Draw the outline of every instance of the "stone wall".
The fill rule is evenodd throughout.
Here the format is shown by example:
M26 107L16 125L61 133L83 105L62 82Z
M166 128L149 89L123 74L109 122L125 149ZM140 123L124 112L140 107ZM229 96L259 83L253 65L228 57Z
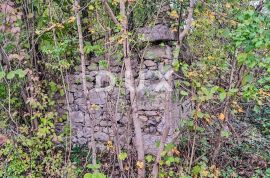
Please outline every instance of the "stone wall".
M90 93L91 115L87 114L85 106L85 102L83 97L80 66L78 66L77 71L68 78L69 84L68 95L69 103L68 107L70 111L69 117L72 121L73 133L73 137L72 141L77 144L86 144L90 142L91 130L91 125L95 125L94 129L95 137L98 147L103 149L108 140L114 140L115 134L118 134L120 144L124 147L128 147L132 142L134 134L132 131L132 120L130 117L130 109L129 94L124 85L123 64L121 61L113 60L108 61L108 66L101 65L100 61L105 59L101 57L97 57L86 63L87 86ZM161 45L156 42L169 41L174 39L174 35L167 26L159 25L140 29L140 33L144 39L156 44L151 44L141 51L142 58L135 56L132 60L132 65L136 84L140 90L137 92L137 96L139 113L139 117L142 126L144 143L146 153L155 153L157 149L155 143L159 141L163 130L165 121L164 114L164 110L166 102L165 97L165 89L161 82L166 82L166 77L171 69L172 59L172 47L168 45ZM190 111L190 107L189 102L179 102L176 90L174 90L174 96L170 111L173 123L172 124L173 128L170 133L168 141L172 138L173 132L177 127L180 119L185 117ZM109 91L101 91L96 89L109 86L111 80L108 76L108 72L113 74L116 83ZM96 122L91 124L91 118ZM178 80L177 77L173 77L174 80ZM114 124L117 126L115 129Z

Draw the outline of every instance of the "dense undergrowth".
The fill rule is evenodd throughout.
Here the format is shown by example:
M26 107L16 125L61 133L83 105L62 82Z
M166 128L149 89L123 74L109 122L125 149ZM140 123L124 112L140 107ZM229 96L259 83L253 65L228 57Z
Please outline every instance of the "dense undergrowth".
M255 177L270 177L270 54L270 30L269 1L260 1L256 3L246 0L237 0L221 1L208 0L195 2L192 26L184 41L178 58L174 59L173 68L184 79L174 85L182 97L190 97L195 104L191 118L179 118L179 135L175 141L166 145L159 162L159 177ZM137 162L136 149L122 150L118 155L115 149L115 143L108 141L105 150L98 151L97 164L91 164L92 154L87 145L76 146L71 143L72 130L67 115L58 115L57 110L57 96L67 96L65 77L73 71L76 65L80 64L76 19L72 1L66 0L37 0L33 1L21 0L12 1L6 0L0 2L0 118L0 177L18 178L25 177L31 178L40 177L83 177L87 178L118 177L137 177L136 169L145 168L149 178L156 155L145 155L145 166ZM121 62L123 56L121 46L123 38L120 26L113 23L101 1L87 1L81 0L80 8L85 44L84 50L87 56L102 56L113 49ZM130 0L126 2L129 26L129 40L132 46L132 53L137 51L147 44L139 42L135 32L137 28L147 25L152 25L159 16L159 8L169 3L170 9L166 14L170 27L176 32L183 29L188 11L189 1L185 0L174 1ZM119 0L112 0L108 3L120 22L123 18L119 13ZM109 30L111 49L107 49L105 36ZM119 160L123 161L124 171L119 170ZM56 129L59 123L65 126L61 131ZM176 41L166 42L176 47ZM107 61L101 61L105 66Z

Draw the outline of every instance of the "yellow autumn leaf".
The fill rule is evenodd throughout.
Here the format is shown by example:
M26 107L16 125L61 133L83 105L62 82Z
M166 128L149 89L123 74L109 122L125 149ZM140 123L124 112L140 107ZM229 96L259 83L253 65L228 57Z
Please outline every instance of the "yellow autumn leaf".
M225 7L228 9L232 8L230 7L232 6L228 3L226 3Z
M91 11L95 9L96 8L92 5L89 5L88 9Z
M177 28L174 28L170 30L173 32L177 32L178 31Z
M141 161L137 161L136 165L139 169L143 169L144 167L144 163Z
M226 120L225 119L225 115L222 113L220 113L218 119L222 121Z
M203 169L200 173L201 176L206 177L208 176L209 172L210 171L204 170Z
M92 34L94 34L96 32L95 29L91 28L89 28L88 31Z
M38 35L40 35L42 33L38 30L37 30L34 32Z
M121 37L117 42L118 44L122 44L124 40L125 39Z
M67 23L73 23L74 22L76 18L73 16L72 16L68 19Z
M91 106L91 110L99 110L100 108L100 106L95 104L92 104Z
M112 149L113 147L112 141L108 140L110 141L107 141L107 146L106 146L108 150Z
M170 17L174 19L177 19L179 16L176 10L174 10L170 13Z
M29 17L29 19L34 17L34 14L33 13L29 13L27 16L28 19Z
M56 23L58 24L55 24L56 27L61 29L65 27L60 23Z
M212 60L216 59L212 56L208 56L208 58L207 56L208 60Z

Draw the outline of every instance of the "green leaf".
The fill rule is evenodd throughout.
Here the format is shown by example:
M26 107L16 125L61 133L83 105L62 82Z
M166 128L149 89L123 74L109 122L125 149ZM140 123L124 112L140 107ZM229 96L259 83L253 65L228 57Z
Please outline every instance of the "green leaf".
M237 88L233 88L229 90L229 92L234 93L238 92L238 89Z
M24 78L26 74L26 71L21 69L17 69L15 72L19 77L20 78Z
M194 175L198 175L200 173L201 169L202 168L198 165L197 165L193 167L192 170L192 174Z
M198 110L197 115L199 118L203 118L204 116L205 115L201 112L199 111Z
M93 178L91 173L86 173L84 176L84 178Z
M99 164L94 164L96 165L90 164L89 165L88 163L87 168L94 170L96 170L100 168L102 166Z
M247 58L248 57L247 53L240 53L237 57L238 61L240 62L244 62Z
M221 136L225 138L228 138L230 136L230 132L228 131L221 131Z
M125 160L127 158L128 154L125 152L121 152L119 155L119 159L121 160Z
M147 155L146 158L145 158L148 163L152 162L154 159L152 155Z
M14 71L10 71L7 75L7 79L11 80L12 79L15 77L15 72Z
M187 94L189 93L183 90L181 90L180 93L181 95L185 96L189 95Z
M220 101L224 101L224 100L226 97L226 92L224 91L225 92L221 92L219 95Z
M5 76L5 72L4 71L0 71L0 80L4 78Z

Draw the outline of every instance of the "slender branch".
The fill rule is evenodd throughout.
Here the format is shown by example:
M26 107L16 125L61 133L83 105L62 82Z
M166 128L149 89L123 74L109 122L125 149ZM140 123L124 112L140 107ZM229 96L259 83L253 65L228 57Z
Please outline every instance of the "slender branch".
M84 48L83 41L82 30L81 25L81 21L79 11L79 0L75 0L74 5L75 12L76 16L78 32L79 40L79 48L81 59L81 67L82 71L81 73L83 89L86 107L86 111L89 114L91 122L92 122L91 126L91 145L90 143L92 150L92 164L95 165L96 163L96 149L94 133L94 119L92 116L89 106L90 106L89 97L89 93L87 88L86 79L86 73L85 60L85 56L83 48Z
M126 13L125 0L120 0L120 13L123 18L121 22L122 27L123 43L124 62L126 70L125 73L125 81L129 90L130 94L130 99L132 112L131 114L132 116L135 133L135 143L137 151L138 157L138 165L143 165L141 166L137 166L138 170L138 178L144 178L145 176L145 172L144 151L144 146L140 121L138 117L138 109L136 95L136 91L134 77L132 73L132 70L130 56L130 47L128 37L128 24L127 17Z
M171 128L171 100L172 94L171 96L171 91L167 91L166 94L166 102L164 115L165 123L165 129L164 127L162 135L159 148L155 162L153 166L152 175L153 178L157 178L158 177L158 173L159 163L161 159L161 153L163 152L169 132ZM172 82L171 77L170 76L169 80L170 86Z
M115 24L120 26L120 24L117 19L112 10L108 4L107 0L102 0L103 5L106 11L112 20Z
M185 26L183 31L179 34L179 38L178 39L180 44L182 43L183 39L186 35L191 27L193 13L194 5L194 0L190 0L190 4L188 10L188 15L186 21L186 26Z
M170 130L171 126L171 120L170 111L169 111L171 107L171 92L167 92L166 95L167 96L166 101L167 101L165 111L165 127L162 134L161 141L157 155L155 162L153 166L152 175L153 178L157 178L158 176L158 166L161 159L161 154L163 151L165 146L166 140ZM176 49L178 56L175 57L176 61L178 59L181 46L184 38L188 32L191 26L192 19L194 6L194 0L190 0L190 4L188 10L188 16L186 20L186 25L183 31L180 34L180 29L179 31L178 44L177 42ZM180 23L180 21L182 10L180 10L180 14L179 21ZM169 80L169 81L171 85L171 77ZM181 7L182 9L182 4Z

